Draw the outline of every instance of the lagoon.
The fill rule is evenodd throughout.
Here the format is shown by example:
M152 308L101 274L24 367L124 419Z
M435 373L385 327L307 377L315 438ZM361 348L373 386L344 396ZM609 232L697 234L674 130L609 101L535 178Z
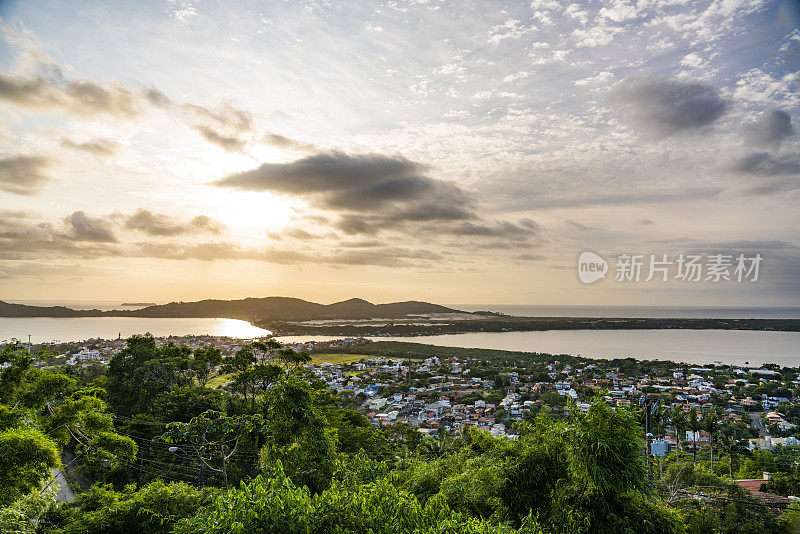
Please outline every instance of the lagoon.
M775 363L785 366L795 367L800 366L800 332L784 332L741 330L702 330L665 329L661 330L561 330L547 331L472 333L406 337L370 337L375 341L403 341L444 346L577 355L600 359L626 358L667 360L692 364L721 363L736 365L761 365L765 363ZM292 336L278 339L291 342L308 341L328 341L330 336Z
M736 365L772 363L793 367L800 366L800 332L783 332L740 330L676 330L563 330L551 331L472 333L409 337L371 337L372 340L393 340L447 346L577 355L604 359L624 357L669 360L694 364L725 363ZM97 317L93 318L0 318L0 341L16 338L26 342L30 334L32 343L80 341L92 338L110 339L148 332L158 337L190 335L209 335L248 339L270 335L269 331L240 320L212 318L158 318ZM328 336L288 336L277 338L285 342L312 340L325 341L339 338Z
M29 318L0 318L0 341L16 338L27 342L29 334L32 343L82 341L93 338L113 339L119 337L125 338L135 334L150 333L157 337L192 335L204 335L225 336L237 338L251 338L271 335L270 331L254 326L246 321L218 318L144 318L122 317L58 318Z

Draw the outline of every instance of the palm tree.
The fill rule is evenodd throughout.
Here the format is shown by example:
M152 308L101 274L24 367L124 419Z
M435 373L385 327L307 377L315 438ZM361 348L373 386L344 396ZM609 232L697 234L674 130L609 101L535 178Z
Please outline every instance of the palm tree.
M692 431L693 435L693 462L696 466L697 440L699 430L704 426L698 416L696 408L692 407L689 415L688 422L688 428Z
M676 455L676 459L679 463L680 459L681 439L681 430L686 427L687 421L685 413L682 406L676 406L671 410L670 416L675 432L677 448Z
M704 414L702 420L702 425L709 434L709 439L711 450L711 471L714 472L714 455L713 457L714 444L713 440L714 434L719 428L719 418L716 411L711 411Z
M739 448L739 440L731 434L730 435L723 432L720 438L720 443L722 450L729 454L729 475L733 480L733 470L732 463L733 455Z

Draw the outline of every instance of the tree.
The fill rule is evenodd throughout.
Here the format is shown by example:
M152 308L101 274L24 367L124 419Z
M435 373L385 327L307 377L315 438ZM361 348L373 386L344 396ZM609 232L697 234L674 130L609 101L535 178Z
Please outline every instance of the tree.
M107 374L107 387L109 400L116 413L127 416L138 413L146 413L151 410L153 400L163 393L177 387L190 385L193 373L191 351L188 347L175 345L171 343L161 347L156 346L155 340L151 334L141 336L136 334L127 340L126 348L114 355L109 363Z
M711 452L711 471L714 472L714 437L720 425L718 415L714 410L704 413L702 420L702 426L709 434L709 440Z
M692 407L690 411L689 417L687 422L688 428L692 431L693 435L693 462L696 466L697 440L698 434L703 425L702 421L698 418L698 414L696 408Z
M222 359L222 355L220 349L210 346L195 350L191 363L191 368L197 381L199 386L205 387L209 380L213 369L221 363Z
M25 348L20 344L18 340L14 340L0 348L0 403L6 403L15 395L23 380L33 363L33 359Z
M169 534L179 520L191 518L201 507L210 503L213 494L208 490L202 490L181 482L167 484L161 481L156 481L137 489L132 486L127 487L124 492L114 492L110 485L95 485L86 492L78 496L77 500L69 505L63 514L56 515L53 519L60 534L128 534L134 532L140 532L150 534Z
M220 390L199 386L187 386L174 389L161 395L154 401L153 414L156 420L174 422L188 422L193 418L209 410L223 412L226 404L226 395Z
M746 442L739 434L740 429L732 425L726 425L722 427L720 434L719 440L722 450L729 454L729 476L733 479L733 458L735 454L743 453L747 451L747 447Z
M305 352L297 352L289 348L284 348L278 352L278 359L282 362L286 369L287 376L291 371L295 370L311 361L311 357Z
M675 406L672 410L670 414L675 433L677 449L676 454L676 460L680 462L681 438L681 431L686 428L687 422L687 418L682 406Z
M312 492L317 493L328 487L333 473L335 452L333 438L325 427L325 419L313 405L313 394L307 383L291 375L280 379L269 388L264 400L264 414L267 443L261 451L261 469L269 473L280 460L290 478L298 485L307 486Z
M60 453L55 443L44 434L34 429L14 428L0 432L0 504L9 504L21 496L37 488L42 480L50 474L50 470L60 466Z
M263 419L260 415L230 417L220 412L208 411L192 419L189 423L176 422L168 425L167 430L160 438L166 443L178 445L188 451L201 462L202 466L221 476L225 488L229 489L228 467L241 442L252 433L258 433L262 431Z

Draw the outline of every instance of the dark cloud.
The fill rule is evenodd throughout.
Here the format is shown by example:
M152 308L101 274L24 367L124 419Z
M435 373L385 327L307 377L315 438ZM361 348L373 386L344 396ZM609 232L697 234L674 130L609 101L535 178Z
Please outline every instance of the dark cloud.
M744 126L744 136L747 143L759 147L774 146L778 145L784 140L793 134L793 129L790 116L786 111L773 109L766 111L753 122Z
M594 230L594 228L572 220L564 221L568 227L573 230L582 231L589 231Z
M344 215L335 223L335 227L348 235L353 235L362 234L373 235L379 232L384 225L380 221L376 221L370 218L366 218L359 215Z
M77 241L105 242L109 243L118 241L114 234L111 223L107 219L90 217L83 211L77 211L68 216L63 220L70 230L67 238Z
M248 142L235 136L229 136L221 134L210 127L201 125L198 125L193 127L208 141L221 147L226 150L234 152L241 152L246 146Z
M473 200L470 194L455 184L423 175L424 166L398 156L393 157L375 154L356 155L334 152L314 155L283 164L264 164L256 169L232 175L214 182L217 186L259 191L267 191L310 198L318 207L343 213L337 225L347 233L368 233L373 229L389 224L407 221L462 220L475 218ZM370 215L361 217L353 215L358 213Z
M262 137L261 142L267 144L280 148L305 151L314 151L315 147L311 144L298 141L276 133L267 133Z
M44 185L52 180L45 172L50 163L48 159L40 156L26 156L18 155L0 159L0 190L21 195L32 195L41 191Z
M142 97L116 82L111 82L104 84L81 80L72 80L65 77L59 68L53 65L43 66L39 75L28 78L0 72L0 99L22 107L39 108L63 108L71 112L88 115L103 114L122 116L132 116L140 113Z
M528 219L523 219L517 224L506 221L497 221L492 224L481 223L477 224L467 221L463 222L452 231L455 235L477 237L489 237L516 240L527 240L539 234L540 230L539 226L535 221Z
M520 262L532 262L545 260L546 258L545 256L532 254L521 254L513 257L514 259Z
M143 209L139 209L133 214L127 217L125 224L126 228L139 231L153 236L171 236L204 232L219 234L225 227L207 216L202 215L194 218L188 223L177 218Z
M110 139L95 139L85 142L76 142L68 138L64 138L60 142L62 146L75 150L86 152L99 156L110 156L115 154L120 148L120 144Z
M377 185L387 181L412 175L422 170L419 165L401 157L392 157L375 154L361 155L349 155L338 151L310 156L287 163L266 163L255 169L232 175L214 182L215 185L248 190L265 191L300 195L350 191L357 191Z
M800 174L800 159L796 155L786 156L774 156L765 152L760 153L754 153L746 156L737 161L733 166L733 170L739 173L766 176L791 175Z
M147 101L151 104L158 107L166 107L172 104L171 100L162 92L155 88L151 87L144 91L144 96Z
M192 116L191 126L195 129L209 142L217 145L226 150L234 152L242 152L249 142L241 136L250 133L253 128L252 117L250 113L227 104L218 109L213 109L189 103L183 103L180 108Z
M649 77L637 77L625 79L612 89L611 98L617 105L629 112L635 124L642 130L659 138L664 138L682 132L709 126L719 119L728 109L728 102L721 97L719 92L715 87L699 82L689 82L663 78Z

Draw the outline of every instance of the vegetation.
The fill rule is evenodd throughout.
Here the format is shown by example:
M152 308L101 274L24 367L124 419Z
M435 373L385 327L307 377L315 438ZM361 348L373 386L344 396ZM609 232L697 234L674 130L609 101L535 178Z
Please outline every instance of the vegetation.
M779 494L795 493L800 486L800 455L788 449L742 456L743 430L710 413L683 418L653 404L653 425L664 428L670 418L680 428L710 430L717 453L702 449L666 458L662 478L646 460L642 411L610 406L598 392L582 392L592 405L584 412L561 398L516 424L517 439L497 438L480 429L428 438L407 424L377 428L357 409L364 399L332 390L302 366L310 358L272 342L254 343L225 358L213 350L159 344L149 335L131 337L102 375L72 367L40 370L24 347L11 343L0 350L0 432L0 532L108 533L149 532L177 534L247 532L303 533L358 532L389 533L613 533L788 532L797 526L800 508L778 513L766 508L733 482L730 476L757 476L768 469L778 474L768 484ZM486 350L469 371L507 389L517 355ZM64 463L78 497L70 503L54 499L53 472ZM373 343L374 353L405 358L411 356L408 345ZM227 386L214 389L212 377L221 370L228 378ZM622 366L641 364L620 360Z

